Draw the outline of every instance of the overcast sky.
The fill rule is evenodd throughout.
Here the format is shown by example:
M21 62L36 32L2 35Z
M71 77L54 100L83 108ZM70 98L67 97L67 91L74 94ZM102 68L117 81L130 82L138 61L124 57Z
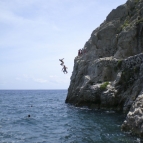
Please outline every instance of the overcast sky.
M110 11L120 5L125 3L127 0L0 0L0 89L67 89L69 86L74 63L74 59L77 54L78 49L83 48L85 42L89 39L91 34L93 30L99 26L106 18ZM68 68L68 74L64 74L61 70L62 68L59 61L60 58L65 58L65 64Z

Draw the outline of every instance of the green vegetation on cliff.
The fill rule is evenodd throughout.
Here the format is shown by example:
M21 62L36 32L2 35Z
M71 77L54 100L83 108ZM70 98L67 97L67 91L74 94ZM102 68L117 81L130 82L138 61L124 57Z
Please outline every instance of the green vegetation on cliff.
M106 90L107 86L109 83L110 82L104 82L100 87L101 90Z

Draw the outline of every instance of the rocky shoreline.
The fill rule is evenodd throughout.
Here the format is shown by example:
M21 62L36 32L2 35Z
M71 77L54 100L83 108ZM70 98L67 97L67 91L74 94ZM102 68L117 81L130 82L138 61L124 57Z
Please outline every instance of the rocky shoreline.
M121 126L122 131L129 131L142 137L143 137L143 0L128 0L125 4L118 7L110 12L105 21L97 28L93 31L89 40L85 44L84 48L87 52L75 57L73 71L67 97L65 102L72 104L76 106L87 106L93 109L107 109L121 111L127 114L126 119Z

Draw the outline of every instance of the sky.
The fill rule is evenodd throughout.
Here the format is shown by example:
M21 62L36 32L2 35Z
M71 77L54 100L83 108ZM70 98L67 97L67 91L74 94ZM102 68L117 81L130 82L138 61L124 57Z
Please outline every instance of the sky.
M122 4L126 3L126 0L0 0L0 89L68 89L70 83L70 79L73 69L74 63L74 59L77 55L79 49L83 48L85 43L89 39L92 32L95 29L104 21L111 10ZM68 67L68 74L63 74L59 59L64 58L65 65Z

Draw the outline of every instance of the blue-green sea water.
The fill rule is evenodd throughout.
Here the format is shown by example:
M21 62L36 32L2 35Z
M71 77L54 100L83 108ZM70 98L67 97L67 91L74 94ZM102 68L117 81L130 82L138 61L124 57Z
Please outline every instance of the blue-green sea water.
M134 137L127 133L121 132L120 127L126 116L120 113L95 110L90 110L86 108L77 108L71 105L65 104L66 94L67 96L67 90L0 90L0 143L139 143L141 140L136 137ZM30 115L30 117L27 116Z

